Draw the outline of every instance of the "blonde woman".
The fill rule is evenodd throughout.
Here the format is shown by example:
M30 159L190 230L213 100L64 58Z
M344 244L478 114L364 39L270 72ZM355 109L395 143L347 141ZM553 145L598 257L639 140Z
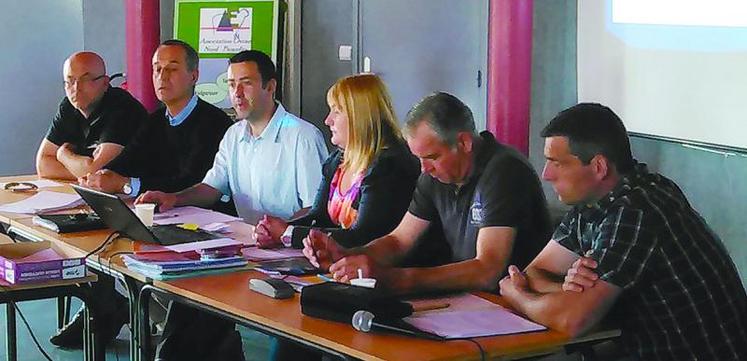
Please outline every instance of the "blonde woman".
M338 147L323 164L323 180L319 187L315 201L307 216L288 222L266 215L259 223L256 231L259 244L264 247L280 246L281 239L286 245L300 247L311 226L331 229L332 238L345 247L361 246L393 230L406 212L420 171L418 161L410 152L401 134L387 89L379 77L372 74L362 74L345 77L337 81L327 92L327 101L330 111L325 121L332 133L331 142Z

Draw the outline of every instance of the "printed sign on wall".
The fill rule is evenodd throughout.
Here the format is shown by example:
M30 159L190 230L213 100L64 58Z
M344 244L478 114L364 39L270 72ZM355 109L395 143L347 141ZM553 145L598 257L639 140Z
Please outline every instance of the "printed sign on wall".
M234 12L226 8L201 8L200 13L199 53L211 54L230 53L235 53L245 50L251 49L252 17L252 8L240 8Z
M174 32L175 38L185 41L197 50L200 58L200 74L195 91L200 98L221 108L229 108L228 89L226 81L227 59L243 50L259 50L269 55L277 65L276 56L278 17L278 0L213 0L209 1L191 0L177 0L175 7Z

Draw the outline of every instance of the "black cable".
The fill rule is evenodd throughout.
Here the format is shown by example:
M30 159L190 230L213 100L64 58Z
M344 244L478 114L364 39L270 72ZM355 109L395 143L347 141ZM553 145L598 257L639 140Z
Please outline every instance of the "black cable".
M121 255L134 254L134 252L130 251L118 251L120 252L116 252L110 255L110 258L112 258L116 256Z
M108 265L108 274L111 275L112 271L112 264L114 257L115 257L119 255L134 254L134 252L130 251L118 251L120 252L116 252L110 255Z
M115 347L114 350L116 360L119 361L119 356L117 347Z
M49 361L53 361L48 354L47 354L38 341L25 317L21 311L18 307L15 302L12 302L13 305L15 310L21 318L26 327L28 332L36 346L42 355Z
M101 260L101 254L108 246L112 242L121 237L121 236L117 231L113 231L113 232L109 234L103 243L98 247L90 252L86 257L92 253L96 253L97 257L97 262L99 266L103 267ZM110 256L108 267L108 274L111 275L111 258Z
M120 233L117 231L112 231L101 244L91 251L86 254L82 259L86 259L90 256L100 251L105 247L111 242L120 237Z
M467 338L463 339L469 341L473 343L478 347L480 354L480 359L481 361L485 361L486 360L485 356L486 358L485 352L481 345L475 340L471 338Z

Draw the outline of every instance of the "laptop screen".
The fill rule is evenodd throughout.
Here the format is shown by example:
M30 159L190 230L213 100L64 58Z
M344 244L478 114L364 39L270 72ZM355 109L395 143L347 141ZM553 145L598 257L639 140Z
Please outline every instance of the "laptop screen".
M139 240L154 243L160 243L149 230L126 204L117 196L75 185L71 185L74 189L98 215L107 226L134 240Z

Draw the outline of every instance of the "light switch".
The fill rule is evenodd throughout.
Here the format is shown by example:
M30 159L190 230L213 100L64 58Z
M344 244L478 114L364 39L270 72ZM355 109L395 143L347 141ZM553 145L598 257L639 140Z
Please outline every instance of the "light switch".
M363 72L366 73L370 73L371 71L371 58L367 56L363 58Z
M340 45L338 51L338 57L340 61L351 61L352 57L352 46L348 45Z

